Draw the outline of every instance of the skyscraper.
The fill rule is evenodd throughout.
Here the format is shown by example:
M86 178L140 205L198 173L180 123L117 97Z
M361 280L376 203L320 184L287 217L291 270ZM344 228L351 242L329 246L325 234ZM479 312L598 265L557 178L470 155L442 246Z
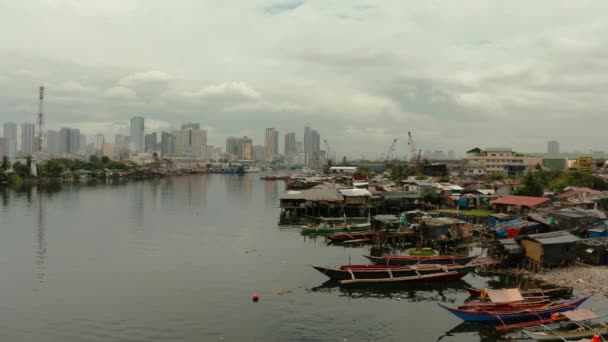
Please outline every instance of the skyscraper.
M84 134L80 134L79 137L79 146L78 153L82 155L86 155L87 153L87 139L85 135Z
M312 163L313 139L312 135L312 131L309 125L308 124L305 128L304 135L304 160L305 164L310 164Z
M135 153L144 152L145 148L144 133L144 118L142 117L136 116L131 119L130 124L130 144L131 152Z
M47 151L49 155L54 156L55 156L59 155L59 136L57 131L55 130L48 130L47 133Z
M70 149L70 154L74 155L78 155L80 151L80 142L81 136L80 131L81 130L72 128L70 134L71 132L70 139L70 144L69 151Z
M253 145L253 160L258 161L262 161L266 160L266 148L263 146L259 145L255 145L254 147Z
M560 151L559 142L557 141L548 141L547 146L548 144L548 153L558 154Z
M117 160L121 160L127 158L129 154L129 137L120 134L116 134L118 135L115 135L114 152L115 157Z
M161 135L161 155L164 157L171 154L175 153L175 137L171 134L167 132L162 132Z
M22 127L21 138L21 150L23 154L33 154L36 150L36 142L35 127L35 123L23 123L21 127Z
M198 129L198 124L186 124L183 130L175 131L172 133L175 137L175 153L179 155L183 155L188 157L202 159L206 157L207 135L207 131Z
M153 133L145 135L145 152L151 153L152 152L156 151L157 143L157 134L158 133L154 132Z
M239 156L240 159L245 160L252 160L253 158L253 150L252 139L246 136L240 139L239 140L239 146L240 144L239 152L242 152Z
M238 155L238 153L239 139L235 137L228 137L226 140L226 148L225 152L229 159L237 159Z
M98 154L102 154L102 152L103 146L105 142L105 138L103 134L97 134L95 138L95 149Z
M284 152L286 156L295 154L297 152L296 141L296 136L295 132L290 132L285 135Z
M79 154L81 149L80 142L81 139L80 130L67 127L62 127L58 134L58 155L63 155L67 154L75 156Z
M4 135L3 136L6 140L6 145L7 153L8 157L12 159L16 157L17 145L17 124L12 122L6 122L3 127L3 131Z
M2 158L5 156L9 157L8 156L8 140L5 138L0 138L0 158Z
M275 160L278 156L278 131L274 128L266 128L265 133L265 138L266 160L271 161Z

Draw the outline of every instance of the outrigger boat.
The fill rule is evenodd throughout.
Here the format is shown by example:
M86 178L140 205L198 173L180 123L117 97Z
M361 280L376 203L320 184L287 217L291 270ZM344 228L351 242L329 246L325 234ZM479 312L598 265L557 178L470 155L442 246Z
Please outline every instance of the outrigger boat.
M427 264L443 264L441 265L454 264L465 265L479 256L454 256L450 255L434 256L412 256L390 255L385 255L381 257L363 255L375 264L390 265L404 265Z
M476 265L414 265L410 266L372 265L344 265L338 268L312 265L310 266L333 280L364 279L373 279L396 278L421 275L441 273L442 272L456 272L465 275L475 270Z
M437 272L428 274L424 274L412 276L400 277L385 278L375 279L354 279L340 280L341 285L359 284L363 283L368 284L377 284L400 283L410 282L425 281L435 281L456 280L460 279L466 275L466 274L455 271L448 272Z
M557 323L545 325L541 329L535 330L522 330L526 335L538 341L551 341L555 340L562 341L577 341L584 338L591 337L595 334L604 335L608 335L608 324L599 322L593 322L590 320L597 318L594 312L584 309L569 311L562 313L569 321L561 323Z
M369 222L356 224L343 224L331 225L326 222L323 222L317 225L303 226L301 228L301 233L305 235L310 234L331 234L341 232L348 232L367 231L371 229L371 225Z
M560 296L571 295L573 289L568 287L557 287L559 288L540 289L536 289L520 290L521 295L524 297L528 297L549 296L547 297ZM481 297L484 289L480 289L468 287L464 288L473 296Z
M538 308L516 311L502 311L500 308L495 310L481 309L459 309L451 308L441 304L438 305L463 320L471 322L502 322L525 321L536 320L550 317L553 313L568 311L575 309L587 300L591 296L585 296L573 300L557 301Z

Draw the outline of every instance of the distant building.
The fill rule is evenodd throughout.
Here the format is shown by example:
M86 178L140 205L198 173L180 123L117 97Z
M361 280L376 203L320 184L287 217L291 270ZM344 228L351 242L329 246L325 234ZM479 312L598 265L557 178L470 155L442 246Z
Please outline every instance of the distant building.
M207 148L207 160L215 162L219 161L221 158L222 152L221 148L213 146L214 145L208 145Z
M161 155L164 157L175 153L175 137L170 133L166 132L162 132L161 135Z
M14 159L16 156L17 148L18 150L17 143L17 124L12 122L5 122L3 128L3 137L7 140L6 142L7 154L9 158Z
M8 140L5 138L0 138L0 158L2 158L5 156L9 157L8 156Z
M271 161L275 160L278 156L278 131L274 128L266 128L265 133L265 138L266 160Z
M548 153L552 153L556 154L560 153L559 142L557 141L548 141L547 146L548 144Z
M136 116L131 119L130 124L130 148L132 153L139 153L145 151L145 144L144 129L145 121L143 117Z
M467 151L466 160L466 164L464 168L464 172L466 176L479 176L488 174L497 173L508 175L513 175L528 169L532 169L543 162L543 157L525 156L514 153L511 148L488 148L484 151L478 148Z
M308 124L305 128L304 137L304 145L305 163L309 165L318 164L320 159L320 134L316 130L312 130Z
M115 159L120 160L127 159L129 155L129 145L130 147L129 137L125 136L121 134L117 134L116 136L115 134L114 145L114 153Z
M103 134L97 134L95 138L95 148L97 152L97 153L102 154L103 145L105 144L105 138Z
M266 159L266 149L264 146L256 145L254 146L253 147L253 160L258 161L265 161Z
M284 153L286 157L287 156L298 153L297 152L296 140L296 136L295 132L290 132L285 135L284 149Z
M199 130L200 128L200 124L198 123L183 123L181 127L181 130L185 130L190 129Z
M238 155L239 145L239 138L235 137L228 137L226 140L226 147L225 152L227 156L228 159L232 160L236 160Z
M114 147L112 144L108 143L104 143L100 151L102 156L105 156L111 159L114 159L115 155L114 151Z
M455 156L455 154L453 150L448 150L448 158L449 160L453 160L456 159Z
M154 132L153 133L145 135L145 152L149 152L148 153L156 151L157 147L157 134L158 133Z
M81 134L80 135L79 137L78 154L82 155L86 155L88 154L87 147L87 139L85 135Z
M48 130L47 133L47 151L50 156L56 156L60 155L59 148L59 136L58 131L54 130Z
M80 150L80 138L81 140L80 130L67 127L62 127L58 134L58 155L70 155L75 156L79 154Z
M244 160L252 160L253 158L253 150L252 139L246 136L240 139L239 140L239 159Z
M198 129L195 124L187 124L183 130L173 132L172 134L175 138L175 154L179 156L184 156L197 159L206 159L207 147L207 131Z
M36 146L35 123L22 123L21 128L21 152L26 155L33 154L36 150Z

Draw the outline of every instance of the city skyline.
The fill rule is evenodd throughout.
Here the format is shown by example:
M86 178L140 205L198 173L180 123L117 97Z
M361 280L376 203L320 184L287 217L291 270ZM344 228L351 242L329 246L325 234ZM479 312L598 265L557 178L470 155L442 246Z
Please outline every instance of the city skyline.
M541 1L534 4L504 3L493 6L458 1L437 5L421 6L416 2L369 1L347 2L260 1L208 3L186 0L173 5L125 0L99 3L5 2L0 5L0 20L12 30L0 48L4 60L0 68L0 119L7 121L36 121L38 86L45 85L46 130L77 126L88 138L98 133L110 137L116 134L128 135L128 119L135 115L146 117L146 127L157 132L176 130L182 122L198 122L207 130L209 144L222 147L226 136L247 136L262 142L265 127L275 127L279 132L298 131L308 123L320 129L338 155L356 156L361 153L371 158L385 151L397 137L396 155L407 154L407 131L411 131L419 148L433 150L454 149L459 155L480 142L471 132L483 132L494 140L521 151L545 151L546 141L556 137L566 150L606 150L601 128L606 121L603 115L605 107L601 77L608 68L602 57L607 48L596 39L608 32L608 25L601 16L608 4L596 3L590 6L559 6ZM165 28L154 24L160 15L173 24ZM63 44L56 44L44 37L61 37ZM320 30L304 30L313 20ZM91 44L91 37L106 37L97 44ZM572 126L562 122L573 117L578 118ZM193 57L184 61L184 50ZM112 22L122 22L119 30ZM214 23L211 31L204 23ZM263 35L249 27L259 27ZM585 136L572 133L585 130Z

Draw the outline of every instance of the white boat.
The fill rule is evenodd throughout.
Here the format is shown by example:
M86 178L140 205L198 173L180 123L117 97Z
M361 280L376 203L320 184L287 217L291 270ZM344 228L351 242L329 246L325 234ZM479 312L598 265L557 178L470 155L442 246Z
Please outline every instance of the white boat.
M260 172L260 168L253 166L248 166L244 168L244 172L247 173L256 173Z
M561 313L569 319L568 322L545 325L539 330L522 330L526 335L538 341L578 341L584 338L592 337L596 333L602 336L608 335L608 325L605 323L590 321L598 317L594 313L586 309L577 309L579 310L568 311Z

